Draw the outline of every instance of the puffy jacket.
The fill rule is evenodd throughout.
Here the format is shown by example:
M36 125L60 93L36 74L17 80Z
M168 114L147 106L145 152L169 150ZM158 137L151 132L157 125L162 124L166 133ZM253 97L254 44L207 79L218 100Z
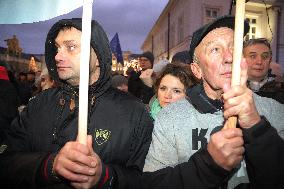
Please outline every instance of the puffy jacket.
M47 36L45 50L47 66L51 75L62 84L61 87L47 90L32 99L18 118L14 120L8 133L7 140L1 145L0 160L0 179L2 184L10 188L69 188L68 181L57 181L51 174L52 160L56 154L66 142L75 140L77 135L78 115L78 87L71 86L58 78L55 59L56 49L54 41L59 31L62 27L71 26L81 30L81 19L71 19L58 21L50 30ZM106 34L101 27L96 21L92 21L92 28L91 45L97 55L100 65L100 75L98 81L89 87L88 134L92 135L94 151L100 156L103 164L103 173L101 179L103 181L102 188L123 188L130 183L135 181L135 175L139 175L142 170L144 164L144 160L150 144L153 124L148 112L143 104L137 101L136 98L118 90L111 88L111 54Z

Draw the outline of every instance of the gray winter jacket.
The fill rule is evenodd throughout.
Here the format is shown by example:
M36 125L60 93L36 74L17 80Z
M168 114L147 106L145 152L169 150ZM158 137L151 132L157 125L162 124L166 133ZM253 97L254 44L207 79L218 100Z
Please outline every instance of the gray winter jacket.
M224 120L222 110L217 110L213 113L207 113L201 112L195 108L193 104L186 99L185 99L174 103L173 103L161 110L156 119L154 129L152 136L152 142L145 162L144 171L154 171L169 166L173 167L180 163L187 162L190 157L199 149L206 146L209 140L210 134L215 130L223 126L223 122ZM265 117L270 123L277 130L279 135L284 139L284 106L274 100L259 96L254 93L254 98L257 109L260 115ZM238 170L230 180L228 184L228 188L233 188L241 183L249 183L245 162L243 160ZM262 153L269 153L270 150L259 152L259 156Z

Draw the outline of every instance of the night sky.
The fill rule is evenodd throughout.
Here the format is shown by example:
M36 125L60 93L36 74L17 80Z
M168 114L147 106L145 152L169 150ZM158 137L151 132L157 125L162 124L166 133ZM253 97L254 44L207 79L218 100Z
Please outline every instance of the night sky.
M110 41L117 31L119 35L120 43L123 51L129 50L135 53L141 53L140 47L164 8L168 2L168 0L94 0L93 7L93 19L97 20L104 28ZM81 17L82 13L82 8L78 8L68 14L57 17L47 21L28 24L0 24L0 46L7 47L4 39L11 38L15 34L19 38L20 45L25 53L40 54L44 54L44 44L47 32L54 23L60 19L65 18Z

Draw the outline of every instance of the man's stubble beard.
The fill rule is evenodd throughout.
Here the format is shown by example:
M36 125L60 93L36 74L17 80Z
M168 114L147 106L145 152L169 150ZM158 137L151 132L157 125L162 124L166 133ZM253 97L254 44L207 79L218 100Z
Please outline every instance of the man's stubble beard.
M68 73L64 73L58 74L60 79L64 81L70 85L73 86L79 86L80 82L80 72L76 73L72 72ZM100 68L99 66L95 66L97 67L91 69L90 71L89 78L89 85L91 85L97 81L100 75Z

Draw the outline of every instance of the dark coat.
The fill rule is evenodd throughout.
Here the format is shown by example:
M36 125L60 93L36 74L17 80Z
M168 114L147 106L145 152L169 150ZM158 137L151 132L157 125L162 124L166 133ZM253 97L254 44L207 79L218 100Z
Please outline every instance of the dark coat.
M150 100L154 95L154 91L153 88L149 87L143 83L143 82L139 77L141 74L141 72L135 73L137 72L132 72L129 78L128 83L128 91L135 96L141 100L144 104L148 104Z
M257 94L264 97L272 98L281 103L284 104L284 83L282 82L277 81L273 80L273 81L268 82L263 85L257 92L254 92Z
M51 29L48 34L46 42L46 61L49 72L57 81L61 82L62 86L58 88L46 90L30 100L26 108L16 120L12 124L8 133L8 138L1 148L4 153L0 154L0 179L2 186L8 183L7 188L40 188L41 186L55 188L69 188L68 182L58 182L54 178L51 171L52 163L52 159L55 155L66 142L76 140L78 120L78 87L69 85L58 78L55 60L56 51L54 40L61 28L66 25L81 29L81 19L72 19L70 20L62 20L56 23ZM105 179L106 169L108 173L108 177L103 187L107 187L111 183L113 187L122 188L130 182L135 182L135 177L133 178L129 175L139 175L144 165L144 161L151 141L151 135L153 127L152 120L144 105L134 97L111 87L111 52L108 43L107 37L103 30L97 22L92 21L92 31L91 44L97 55L100 65L100 75L98 81L89 87L88 134L93 136L93 146L94 150L101 158L103 165L103 174L101 179Z
M19 100L16 89L13 84L9 81L0 79L0 143L5 137L5 133L6 131L9 127L12 121L18 114L18 110Z
M235 189L258 188L278 188L276 189L284 188L284 166L284 140L279 135L276 129L270 125L269 121L263 116L261 116L261 121L248 129L242 129L245 149L244 158L250 183L243 183L238 185ZM206 94L202 85L198 84L187 91L188 101L202 114L214 113L223 108L223 102L220 100L211 100ZM205 167L203 164L194 165L195 173L191 172L193 179L192 183L187 183L194 189L194 185L202 183L200 186L196 185L196 188L213 188L212 174L215 174L217 180L225 176L224 172L211 172L215 169L205 170L210 165L208 160ZM229 176L218 184L226 187L226 183L230 177ZM231 175L237 170L232 170L230 176ZM207 187L201 187L202 184L207 185ZM206 177L206 179L196 176ZM193 155L198 157L196 153ZM211 162L211 166L215 164ZM200 183L199 180L203 180Z

